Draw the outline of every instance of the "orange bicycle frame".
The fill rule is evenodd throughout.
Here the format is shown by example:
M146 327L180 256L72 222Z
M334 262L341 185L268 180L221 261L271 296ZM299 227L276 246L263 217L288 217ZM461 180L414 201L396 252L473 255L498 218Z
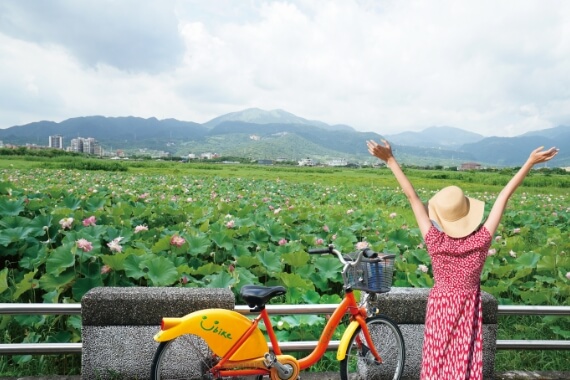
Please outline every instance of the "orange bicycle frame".
M211 310L219 313L214 315L222 319L234 316L236 322L240 322L243 327L243 331L232 344L230 348L219 353L221 359L210 371L215 377L232 377L262 375L266 375L271 371L259 365L259 361L264 359L261 344L268 348L259 329L259 322L263 321L266 328L268 337L275 355L283 355L267 310L263 308L257 316L249 323L245 317L228 310ZM315 349L308 355L298 360L299 370L303 370L315 364L325 353L334 333L346 314L350 314L350 323L342 338L340 347L346 348L351 335L359 326L362 330L367 344L373 355L378 362L383 362L371 340L366 322L367 312L366 308L359 308L352 290L347 288L344 298L335 310L326 324ZM181 333L204 333L195 327L189 332L188 327L197 325L192 322L199 318L206 321L207 317L202 311L184 317L193 319L185 321L181 318L167 318L163 319L166 329L155 336L155 340L160 341L172 339ZM251 356L244 356L240 354L240 349L247 349L249 339L259 342L254 345L259 353L259 357ZM345 353L340 350L336 358L343 359ZM172 331L168 336L159 338L159 335L166 333ZM176 332L169 328L173 326L179 326ZM355 344L363 344L359 336ZM227 368L236 365L231 369Z

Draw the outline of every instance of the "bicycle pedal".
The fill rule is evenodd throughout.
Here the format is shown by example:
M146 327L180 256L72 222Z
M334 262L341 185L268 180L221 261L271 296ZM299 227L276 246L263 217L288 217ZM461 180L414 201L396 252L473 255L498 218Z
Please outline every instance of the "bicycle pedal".
M266 353L264 356L264 365L268 368L272 368L276 362L277 360L275 355L271 353Z

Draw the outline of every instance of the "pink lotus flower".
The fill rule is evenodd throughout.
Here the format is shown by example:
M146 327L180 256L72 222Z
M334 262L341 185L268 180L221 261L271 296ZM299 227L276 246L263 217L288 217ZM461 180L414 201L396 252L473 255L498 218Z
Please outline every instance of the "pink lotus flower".
M83 238L82 238L76 241L76 247L84 251L85 252L90 252L93 248L92 243L87 240Z
M422 264L418 265L418 268L421 272L426 273L428 272L428 267L425 265Z
M349 209L349 211L348 209L346 213L349 215L353 213L355 211L353 209Z
M231 228L230 229L235 227L235 221L233 220L231 220L227 222L226 225L227 228Z
M95 216L90 216L90 217L83 220L83 226L87 227L88 226L95 226L96 224L96 220Z
M101 268L100 274L101 272L102 276L104 274L106 274L112 271L112 268L111 267L107 265L103 265Z
M520 233L520 228L517 228L513 229L513 234L517 234Z
M114 239L109 243L107 245L113 253L114 252L122 252L122 248L123 248L120 244L121 239L122 241L122 237L118 237Z
M369 247L369 243L364 241L363 241L356 243L356 249L360 250L363 249L367 248Z
M490 256L495 255L497 251L495 250L497 249L492 248L494 249L489 249L487 255Z
M281 246L285 245L287 244L287 240L283 238L279 240L278 244Z
M59 221L59 223L64 230L69 229L70 229L72 224L74 220L74 218L70 217L68 218L64 218Z
M566 274L566 278L570 280L570 272L567 272Z
M322 238L318 238L315 240L315 244L318 245L322 245L324 244L324 240Z
M397 216L397 213L394 212L390 214L389 217L393 219L394 218Z
M511 257L515 258L517 257L517 253L515 251L511 250L510 251L509 253Z
M138 233L144 231L148 231L148 227L145 225L137 225L135 228L134 233Z
M323 231L328 232L326 233L330 232L330 230L328 226L326 225L323 226Z
M170 244L177 247L180 247L185 243L185 239L181 237L178 235L173 235L170 240Z

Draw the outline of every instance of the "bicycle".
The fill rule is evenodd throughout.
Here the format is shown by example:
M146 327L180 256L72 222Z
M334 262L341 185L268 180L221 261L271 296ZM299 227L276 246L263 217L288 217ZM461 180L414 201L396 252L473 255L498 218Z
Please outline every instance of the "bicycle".
M244 285L239 293L253 313L258 313L252 320L233 310L219 309L206 309L197 311L180 318L162 318L161 330L153 337L159 344L154 356L151 368L151 380L161 380L167 378L197 378L185 373L183 355L191 348L208 352L202 359L198 377L204 379L252 376L259 380L267 376L273 380L291 380L299 378L300 371L308 368L320 360L325 353L335 331L346 314L351 318L339 344L336 357L340 362L340 375L342 380L357 379L399 379L403 371L405 358L405 346L401 332L397 324L374 307L369 306L369 302L378 293L389 292L391 285L395 255L380 255L367 248L345 256L331 245L326 248L308 250L312 254L331 254L336 256L343 265L344 297L326 324L317 345L309 355L299 359L282 353L265 305L273 298L287 293L283 286L270 286ZM259 325L263 320L271 346L271 350ZM361 301L357 303L353 290L361 290Z

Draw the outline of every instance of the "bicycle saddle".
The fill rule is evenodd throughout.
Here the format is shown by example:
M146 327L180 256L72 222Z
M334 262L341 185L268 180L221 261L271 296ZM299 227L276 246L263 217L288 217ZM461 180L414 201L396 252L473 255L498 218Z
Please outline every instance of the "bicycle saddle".
M254 285L246 285L241 288L240 293L241 296L250 308L263 309L266 303L273 297L282 295L286 293L286 289L282 286L272 286L270 287Z

